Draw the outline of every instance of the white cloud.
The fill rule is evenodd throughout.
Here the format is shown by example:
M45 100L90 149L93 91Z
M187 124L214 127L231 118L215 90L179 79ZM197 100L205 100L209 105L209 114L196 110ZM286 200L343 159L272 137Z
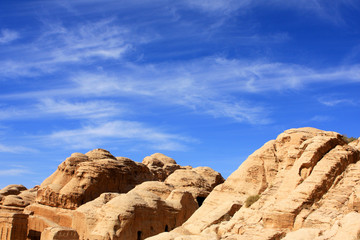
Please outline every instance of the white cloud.
M11 146L5 145L0 143L0 152L13 153L17 153L32 152L36 151L36 150L29 148L21 146Z
M140 122L124 121L113 121L97 124L87 125L81 128L72 130L67 130L55 132L48 136L45 136L44 139L46 142L51 141L57 144L67 144L70 148L85 149L93 148L110 141L115 144L124 140L135 140L138 142L143 142L151 146L160 150L183 150L186 148L184 143L193 142L193 139L174 134L169 134L157 129L146 126Z
M18 58L10 56L11 57L0 62L0 72L2 76L8 76L12 77L23 76L34 76L51 73L57 71L62 70L64 66L75 64L79 66L99 60L119 60L132 48L132 44L146 41L144 38L138 39L127 29L115 24L113 19L106 19L101 21L93 22L83 23L68 27L62 26L61 24L47 23L45 30L38 39L27 45L26 49L21 49L21 54ZM20 53L18 52L14 56Z
M1 177L8 176L19 176L23 174L27 174L31 172L30 171L25 169L6 169L4 170L0 170L0 175Z
M63 99L62 100L58 100L50 98L41 98L38 103L29 105L25 107L24 105L20 106L3 107L0 111L0 120L11 119L29 119L49 117L55 116L59 116L63 118L78 119L99 119L108 118L114 116L119 116L124 113L129 113L130 111L125 108L122 104L109 101L101 100L82 101L76 100L71 101Z
M65 117L76 118L83 118L88 119L95 118L105 118L116 115L117 115L125 110L119 105L121 104L116 104L112 102L106 101L81 101L72 102L64 100L56 100L49 98L40 100L39 104L36 106L40 112L51 115L52 114L56 114L65 115Z
M349 99L342 98L328 97L320 97L318 100L320 103L325 105L331 107L339 105L355 105L355 102L353 100Z
M216 0L196 0L198 1L190 0L184 0L185 4L190 7L194 8L207 12L220 12L227 13L235 11L241 8L247 7L254 3L254 1L252 0L224 0L220 1Z
M19 38L19 33L15 31L7 29L2 29L0 33L0 44L4 44L9 43Z
M97 114L105 116L110 113L116 108L113 103L92 101L79 102L66 100L67 97L91 98L96 97L116 97L120 96L127 99L136 98L145 99L154 107L165 104L184 106L198 113L208 114L215 117L226 117L239 122L258 123L266 123L270 121L268 106L262 102L247 101L242 96L246 94L258 95L269 92L293 90L300 90L316 83L339 84L360 82L360 65L351 65L317 70L301 65L273 62L255 61L251 62L240 60L215 57L209 57L185 62L150 64L145 65L137 64L125 64L114 72L105 73L99 72L78 73L69 78L70 82L66 87L52 90L31 92L14 95L4 95L0 98L44 98L39 106L40 111L51 113L63 113L72 117L86 115L90 117ZM66 99L61 101L49 100L53 98ZM104 104L104 110L99 109L100 104Z
M310 119L310 122L326 122L331 120L331 117L322 115L317 115L313 117Z
M48 46L51 50L50 55L52 57L52 61L57 63L66 62L77 62L85 59L97 57L107 59L118 59L130 48L130 44L126 43L126 38L129 34L127 29L112 24L113 19L106 19L101 21L84 24L81 24L73 28L68 28L56 26L46 33L44 35L40 42L43 43L49 42Z

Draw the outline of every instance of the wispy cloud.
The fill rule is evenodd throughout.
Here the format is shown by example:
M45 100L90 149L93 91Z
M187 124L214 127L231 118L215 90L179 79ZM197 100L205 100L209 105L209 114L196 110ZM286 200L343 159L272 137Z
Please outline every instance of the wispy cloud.
M120 58L130 46L127 42L126 36L130 33L127 29L113 24L113 19L106 19L101 21L82 24L72 27L67 28L61 25L48 25L48 29L39 40L39 43L46 44L45 47L51 50L50 54L51 60L57 63L66 62L77 62L86 59L96 57L107 59L107 58L114 59Z
M92 119L93 118L105 118L120 114L125 111L123 107L118 104L108 101L78 101L72 102L64 100L56 100L49 98L40 100L40 104L37 104L38 112L49 115L62 115L63 117L78 118Z
M326 122L331 120L331 117L322 115L317 115L313 117L310 119L310 122Z
M236 11L240 8L248 7L255 3L257 1L252 0L243 0L239 1L235 0L225 0L221 1L213 0L205 0L197 1L185 0L184 3L188 6L192 8L195 8L205 12L210 12L214 13L215 12L228 13Z
M127 114L131 111L125 108L122 104L109 101L101 100L80 101L78 100L58 100L51 98L40 98L38 102L29 105L25 107L24 106L18 107L19 106L3 107L0 111L0 120L12 119L13 120L29 119L49 117L60 117L64 119L99 119L108 118L114 116L119 116L126 112Z
M31 152L35 152L36 150L34 149L21 146L13 146L5 145L0 143L0 152L7 153L18 153Z
M0 32L0 44L6 44L11 42L19 38L20 36L18 32L12 30L6 29L2 29Z
M15 169L10 169L0 170L0 175L1 177L12 176L19 176L23 174L29 174L30 172L29 170L21 168L13 168Z
M129 141L134 140L145 143L153 148L161 150L182 150L186 149L184 143L188 143L196 140L175 134L168 134L161 130L145 126L143 123L131 121L113 121L97 124L90 124L78 129L61 131L55 132L48 136L44 136L44 141L51 141L57 144L62 144L64 143L71 148L84 149L94 148L107 142L111 142L114 144L121 142L125 140Z
M74 64L85 65L99 59L104 60L110 59L115 60L119 60L132 48L132 44L136 41L127 28L116 25L112 19L104 19L96 22L80 23L74 26L66 27L59 23L55 23L51 22L46 24L44 32L23 50L21 56L17 56L18 52L14 57L7 57L7 59L0 62L1 75L6 76L35 76L41 74L51 73L61 69L65 65Z
M322 97L318 98L318 100L320 103L325 105L331 107L339 105L355 105L355 102L353 100L344 98L328 97Z
M69 80L67 87L56 89L1 96L0 98L30 98L39 97L41 102L38 106L41 111L49 113L63 113L69 116L81 116L85 114L89 116L106 116L118 108L113 103L92 101L79 102L66 100L56 101L50 99L57 98L62 99L74 96L85 98L94 97L114 97L121 96L127 98L140 98L149 101L153 107L164 104L185 106L198 113L208 114L217 117L226 117L239 122L258 123L266 123L272 120L268 118L269 113L268 106L263 103L251 101L242 98L242 94L259 94L291 90L300 90L313 84L320 83L334 84L355 83L360 82L360 65L351 65L328 69L314 69L301 65L259 61L251 62L235 59L230 59L215 57L209 57L185 62L150 64L125 64L115 72L106 73L94 71L86 73L82 72L74 74ZM323 99L323 104L331 104L328 100Z

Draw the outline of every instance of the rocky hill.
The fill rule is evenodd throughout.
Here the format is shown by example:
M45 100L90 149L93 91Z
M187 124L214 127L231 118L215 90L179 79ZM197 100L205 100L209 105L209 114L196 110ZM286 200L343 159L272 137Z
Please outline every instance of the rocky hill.
M177 164L175 160L160 153L145 157L142 163L136 162L124 157L115 157L109 152L103 149L95 149L85 154L75 153L58 166L58 169L39 186L29 190L21 185L10 185L0 191L0 240L7 240L47 240L56 239L73 240L84 239L99 240L120 239L137 240L152 236L165 231L169 231L181 225L196 211L215 186L224 182L223 178L218 172L206 167L193 168L189 166L183 167Z
M180 227L168 233L164 233L147 239L151 240L210 239L246 240L253 239L274 240L278 239L295 240L325 240L330 239L349 240L360 239L360 174L360 142L356 140L348 144L340 134L311 128L300 128L287 130L252 154L224 183L216 187L206 199L202 206Z
M279 239L294 240L360 239L360 148L360 141L356 140L349 143L340 134L311 128L300 128L287 130L252 154L225 182L219 173L207 167L180 166L171 158L159 153L146 157L141 163L122 157L115 157L105 150L96 149L85 154L74 153L61 164L56 171L39 186L29 190L21 185L10 185L0 191L0 239L37 239L48 240L55 239L78 240L193 240L244 239L275 240Z

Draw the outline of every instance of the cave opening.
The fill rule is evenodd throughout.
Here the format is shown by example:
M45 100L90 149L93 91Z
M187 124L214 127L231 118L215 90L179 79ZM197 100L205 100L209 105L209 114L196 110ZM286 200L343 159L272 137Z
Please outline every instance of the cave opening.
M142 240L142 231L138 231L137 234L137 240Z
M205 197L201 197L199 196L197 197L196 198L196 199L200 208L201 204L202 205L205 199Z
M28 237L28 239L33 240L40 240L41 238L41 232L33 230L29 230Z

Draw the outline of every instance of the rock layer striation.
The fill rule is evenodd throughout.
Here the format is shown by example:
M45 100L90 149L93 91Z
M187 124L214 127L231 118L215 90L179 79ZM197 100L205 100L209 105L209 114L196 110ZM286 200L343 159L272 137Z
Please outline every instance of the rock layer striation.
M360 157L359 140L349 143L345 142L340 134L311 128L289 129L275 139L268 142L261 148L253 153L225 182L214 189L199 209L180 227L168 233L164 233L148 239L154 240L167 239L262 239L301 239L305 240L316 239L339 239L344 236L348 236L341 239L356 239L360 230L360 225L351 224L352 219L359 219L358 211L360 204ZM248 208L244 205L250 199L256 199Z

